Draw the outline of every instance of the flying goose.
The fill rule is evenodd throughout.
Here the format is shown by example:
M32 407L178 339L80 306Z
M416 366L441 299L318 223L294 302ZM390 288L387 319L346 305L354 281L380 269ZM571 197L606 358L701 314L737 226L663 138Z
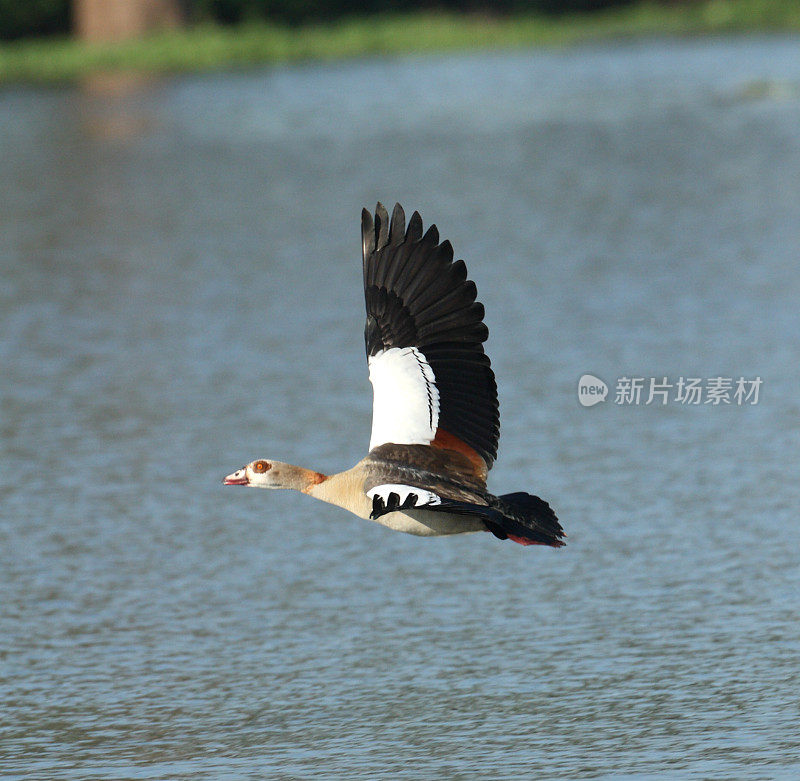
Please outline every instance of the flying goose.
M420 213L414 212L406 229L404 209L397 203L390 219L385 208L378 202L374 217L364 208L362 212L362 246L366 315L365 338L370 380L374 391L372 432L367 456L349 470L329 475L269 459L257 459L224 478L225 485L294 489L396 530L425 537L482 531L525 545L563 546L564 533L553 510L544 500L524 492L495 496L486 490L486 477L498 453L499 413L495 377L482 345L488 336L482 304L476 302L476 285L468 279L464 260L454 261L450 241L440 242L435 224L424 233Z

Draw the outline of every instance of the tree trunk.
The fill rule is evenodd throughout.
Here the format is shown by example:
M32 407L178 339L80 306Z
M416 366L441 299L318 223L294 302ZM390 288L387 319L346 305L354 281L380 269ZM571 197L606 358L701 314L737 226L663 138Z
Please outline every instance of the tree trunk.
M138 36L154 30L178 27L183 23L182 0L73 0L73 21L75 33L86 41L116 41Z

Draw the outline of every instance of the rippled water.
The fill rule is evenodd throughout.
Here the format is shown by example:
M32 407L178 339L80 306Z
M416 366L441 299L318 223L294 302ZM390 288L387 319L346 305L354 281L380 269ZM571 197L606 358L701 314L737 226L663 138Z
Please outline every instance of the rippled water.
M351 63L199 77L114 89L5 90L0 95L0 692L0 760L3 778L471 778L671 776L793 778L800 774L800 533L797 522L800 394L800 50L797 39L738 39ZM220 477L259 455L336 472L364 455L372 400L363 355L358 212L378 199L420 210L464 256L486 306L504 428L491 486L498 492L529 489L553 503L570 538L563 551L524 548L483 535L428 540L400 535L295 494L222 488ZM758 405L615 405L615 381L622 376L763 378ZM588 371L612 386L605 404L579 407L575 384Z

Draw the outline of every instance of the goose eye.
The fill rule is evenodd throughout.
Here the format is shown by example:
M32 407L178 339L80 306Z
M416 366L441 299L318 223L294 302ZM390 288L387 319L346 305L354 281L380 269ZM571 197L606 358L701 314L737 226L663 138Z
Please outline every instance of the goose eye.
M267 462L263 460L255 462L253 468L256 473L264 473L270 469L271 465Z

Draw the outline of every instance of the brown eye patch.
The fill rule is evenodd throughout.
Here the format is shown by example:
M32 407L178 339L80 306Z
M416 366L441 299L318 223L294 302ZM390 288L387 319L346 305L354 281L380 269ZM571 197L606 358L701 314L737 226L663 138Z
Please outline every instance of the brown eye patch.
M264 460L260 460L253 463L253 470L257 473L264 473L270 469L271 469L271 464Z

